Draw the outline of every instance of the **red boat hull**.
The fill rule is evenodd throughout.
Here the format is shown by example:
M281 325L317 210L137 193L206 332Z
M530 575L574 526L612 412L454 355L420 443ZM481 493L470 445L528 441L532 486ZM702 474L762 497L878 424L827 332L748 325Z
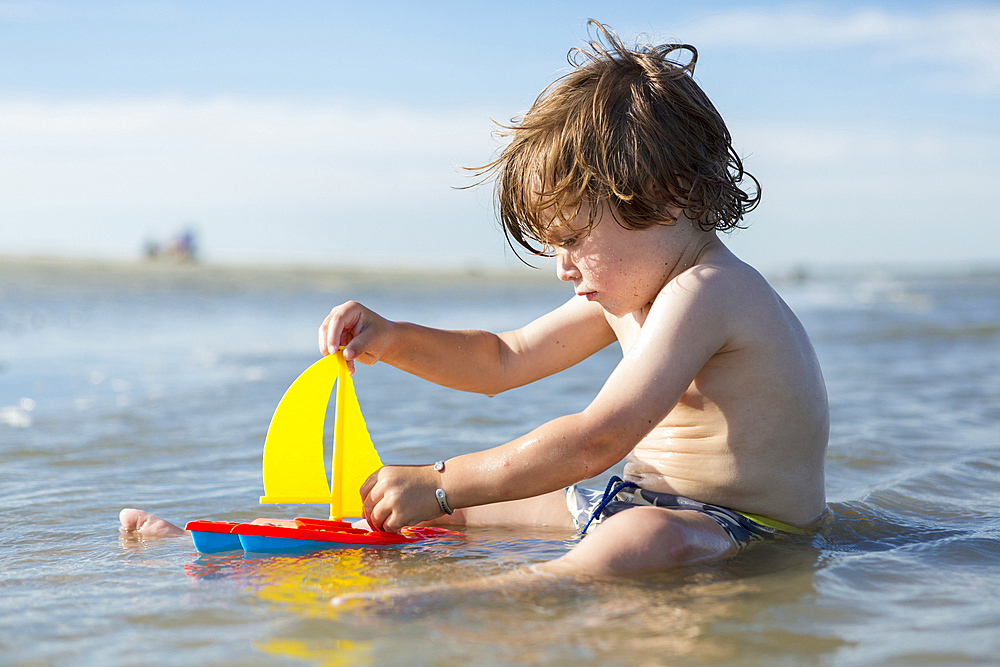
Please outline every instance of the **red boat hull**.
M269 519L258 519L250 523L207 521L190 521L185 528L191 531L196 549L203 554L239 549L249 552L257 552L343 548L365 548L395 546L418 542L431 538L458 537L463 534L441 528L431 527L407 527L399 534L355 528L347 522L302 518L293 520Z

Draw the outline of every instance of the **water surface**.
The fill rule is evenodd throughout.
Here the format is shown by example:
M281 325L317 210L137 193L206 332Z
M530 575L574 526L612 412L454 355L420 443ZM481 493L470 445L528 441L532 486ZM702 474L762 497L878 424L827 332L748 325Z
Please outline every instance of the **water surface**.
M334 610L327 602L338 594L475 581L560 555L575 543L573 535L542 531L469 530L465 540L394 549L277 556L197 555L188 539L146 540L118 537L117 514L125 506L143 507L178 523L197 518L248 520L261 515L294 517L302 508L260 507L260 454L271 412L294 377L318 356L315 329L331 306L353 297L391 317L438 326L500 329L518 326L562 302L570 293L555 281L225 269L5 262L0 267L0 540L0 665L352 664L994 665L1000 652L1000 293L1000 272L898 274L857 270L775 283L812 335L828 382L833 417L827 476L831 521L815 538L764 546L731 561L632 580L557 585ZM355 385L374 440L387 463L423 463L504 442L549 419L587 405L620 356L611 348L561 375L492 399L449 391L381 366L359 369Z

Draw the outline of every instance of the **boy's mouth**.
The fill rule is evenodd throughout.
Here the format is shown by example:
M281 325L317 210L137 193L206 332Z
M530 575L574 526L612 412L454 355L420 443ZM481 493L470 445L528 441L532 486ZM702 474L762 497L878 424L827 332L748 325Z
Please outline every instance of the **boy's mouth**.
M597 292L591 291L584 292L577 292L577 296L585 297L588 301L592 301L597 297Z

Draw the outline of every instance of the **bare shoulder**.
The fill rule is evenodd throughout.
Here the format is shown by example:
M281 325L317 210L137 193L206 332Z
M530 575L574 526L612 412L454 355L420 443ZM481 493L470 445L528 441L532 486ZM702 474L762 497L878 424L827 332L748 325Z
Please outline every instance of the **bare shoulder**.
M740 301L750 298L767 299L774 297L775 293L765 278L754 268L736 256L723 245L701 261L679 275L674 282L678 291L695 291L714 298L734 299Z
M703 379L716 374L730 387L752 388L766 382L769 390L758 395L767 395L770 405L781 404L794 406L798 419L815 424L817 434L825 430L828 418L825 385L817 357L810 338L797 316L758 271L723 247L723 252L718 252L680 277L681 288L700 293L699 306L709 309L715 325L724 332L724 342L718 349L719 354L703 370ZM802 440L826 440L811 436Z
M695 265L681 273L664 286L654 303L654 307L665 310L700 311L702 317L709 318L715 327L731 323L733 332L744 331L750 320L765 320L770 316L784 320L786 307L764 277L754 268L741 260L720 244L720 248L710 253Z
M754 375L752 368L769 377L784 372L795 382L821 382L811 342L800 321L760 272L741 260L721 244L697 264L680 274L665 287L653 305L651 316L654 321L664 321L673 326L681 322L688 323L702 336L710 340L717 360L730 369L739 366L748 378ZM801 359L810 359L808 371L798 366Z

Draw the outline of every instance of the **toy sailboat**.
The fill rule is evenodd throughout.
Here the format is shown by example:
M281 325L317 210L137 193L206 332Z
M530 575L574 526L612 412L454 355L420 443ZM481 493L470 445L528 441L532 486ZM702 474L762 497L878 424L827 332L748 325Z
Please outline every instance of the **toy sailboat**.
M325 357L308 368L293 382L279 403L272 418L265 441L263 457L263 479L265 495L260 498L260 504L300 504L321 503L330 505L330 520L299 518L293 520L259 519L249 523L210 521L191 521L186 525L199 552L208 553L238 549L253 552L298 549L314 549L402 545L433 537L459 534L444 529L428 527L406 528L399 534L355 528L342 517L361 517L362 501L358 491L366 479L382 465L367 430L347 367L341 352ZM335 383L337 387L333 451L329 481L324 466L323 427L328 403Z

